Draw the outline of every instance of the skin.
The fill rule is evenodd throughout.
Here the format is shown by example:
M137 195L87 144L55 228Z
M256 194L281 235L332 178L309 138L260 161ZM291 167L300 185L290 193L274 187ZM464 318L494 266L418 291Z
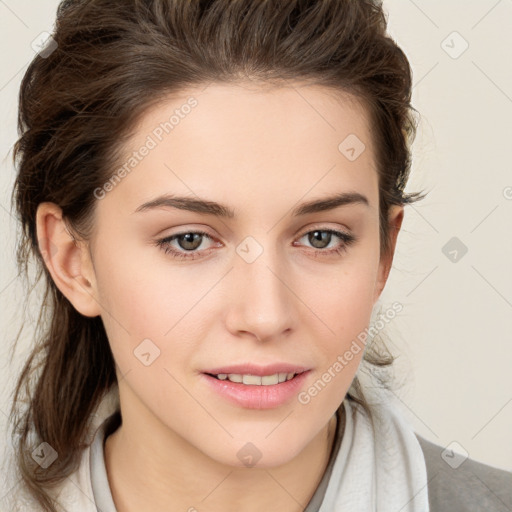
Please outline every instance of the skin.
M378 184L367 112L348 95L336 94L319 86L293 86L271 89L241 83L192 89L167 99L145 113L126 149L127 156L143 145L149 133L193 95L199 103L122 181L97 202L93 235L89 242L74 243L57 204L41 203L37 213L38 237L54 282L80 313L92 317L101 315L116 362L123 424L105 440L105 461L114 500L119 512L179 510L238 511L280 510L294 512L305 509L324 473L333 439L336 410L345 396L363 356L363 349L307 404L300 404L296 397L280 407L264 410L243 408L232 404L206 387L199 372L217 366L248 361L264 364L282 360L312 368L302 389L307 391L369 325L372 310L386 283L403 217L403 207L390 210L391 252L381 257L379 247ZM165 192L225 203L238 214L231 220L167 207L134 214L138 206ZM346 190L366 195L370 205L352 204L294 219L289 212L300 203ZM204 237L194 260L177 260L154 244L160 238L199 229L206 230L212 238ZM342 254L320 254L344 243L335 236L316 246L308 232L335 228L358 237ZM348 160L337 147L349 134L356 134L367 147L355 161ZM263 253L251 264L238 255L235 248L249 235L261 245ZM135 348L147 337L160 349L160 354L148 367L133 355ZM236 454L249 441L263 454L254 467L246 467ZM183 238L170 243L176 251L187 252ZM57 250L48 251L49 240Z

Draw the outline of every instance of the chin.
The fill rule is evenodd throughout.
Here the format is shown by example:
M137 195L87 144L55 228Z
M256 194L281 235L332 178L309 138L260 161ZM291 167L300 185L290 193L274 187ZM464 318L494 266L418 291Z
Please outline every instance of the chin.
M276 437L277 444L270 442L247 441L239 443L235 442L230 442L230 447L224 450L218 457L214 456L212 458L225 465L241 469L242 468L270 469L285 465L291 461L303 450L305 446L292 444L287 440L281 440ZM226 458L226 454L231 455Z

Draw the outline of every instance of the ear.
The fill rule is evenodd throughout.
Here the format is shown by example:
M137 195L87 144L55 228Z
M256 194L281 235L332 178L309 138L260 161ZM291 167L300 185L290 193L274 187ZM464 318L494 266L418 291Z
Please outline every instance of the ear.
M39 203L36 216L36 224L39 249L44 259L46 266L56 285L62 293L72 304L76 310L84 316L93 317L97 316L102 312L96 297L96 283L94 269L86 242L77 240L69 230L63 218L61 208L54 203L48 202Z
M404 210L403 206L393 205L390 209L388 217L389 235L390 240L388 253L381 256L375 290L374 303L378 300L384 288L388 278L391 268L395 251L396 243L399 231L400 231L404 215Z

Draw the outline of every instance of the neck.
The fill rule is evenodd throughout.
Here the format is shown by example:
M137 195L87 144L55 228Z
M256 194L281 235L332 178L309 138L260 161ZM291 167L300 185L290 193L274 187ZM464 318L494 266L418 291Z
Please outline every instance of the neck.
M143 510L155 512L174 510L194 511L205 506L212 512L278 510L282 512L304 510L319 484L327 466L333 445L337 424L336 413L328 423L296 457L285 464L267 469L234 467L220 464L185 442L181 437L170 435L172 449L163 450L146 442L138 442L139 434L136 429L129 429L127 420L105 440L105 463L112 496L118 512L129 512Z

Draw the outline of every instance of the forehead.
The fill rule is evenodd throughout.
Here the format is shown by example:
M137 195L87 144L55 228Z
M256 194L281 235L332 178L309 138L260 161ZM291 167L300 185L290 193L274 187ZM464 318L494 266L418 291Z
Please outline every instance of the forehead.
M313 196L335 190L365 190L368 196L375 194L377 180L367 111L354 97L318 86L291 85L280 87L258 86L246 83L232 84L211 84L206 87L191 88L169 96L145 112L136 125L133 137L129 140L120 166L130 161L133 166L124 166L130 173L109 195L123 195L123 201L135 207L155 194L173 191L206 197L233 205L232 193L254 199L264 197L273 202L288 195L298 200L306 194Z

